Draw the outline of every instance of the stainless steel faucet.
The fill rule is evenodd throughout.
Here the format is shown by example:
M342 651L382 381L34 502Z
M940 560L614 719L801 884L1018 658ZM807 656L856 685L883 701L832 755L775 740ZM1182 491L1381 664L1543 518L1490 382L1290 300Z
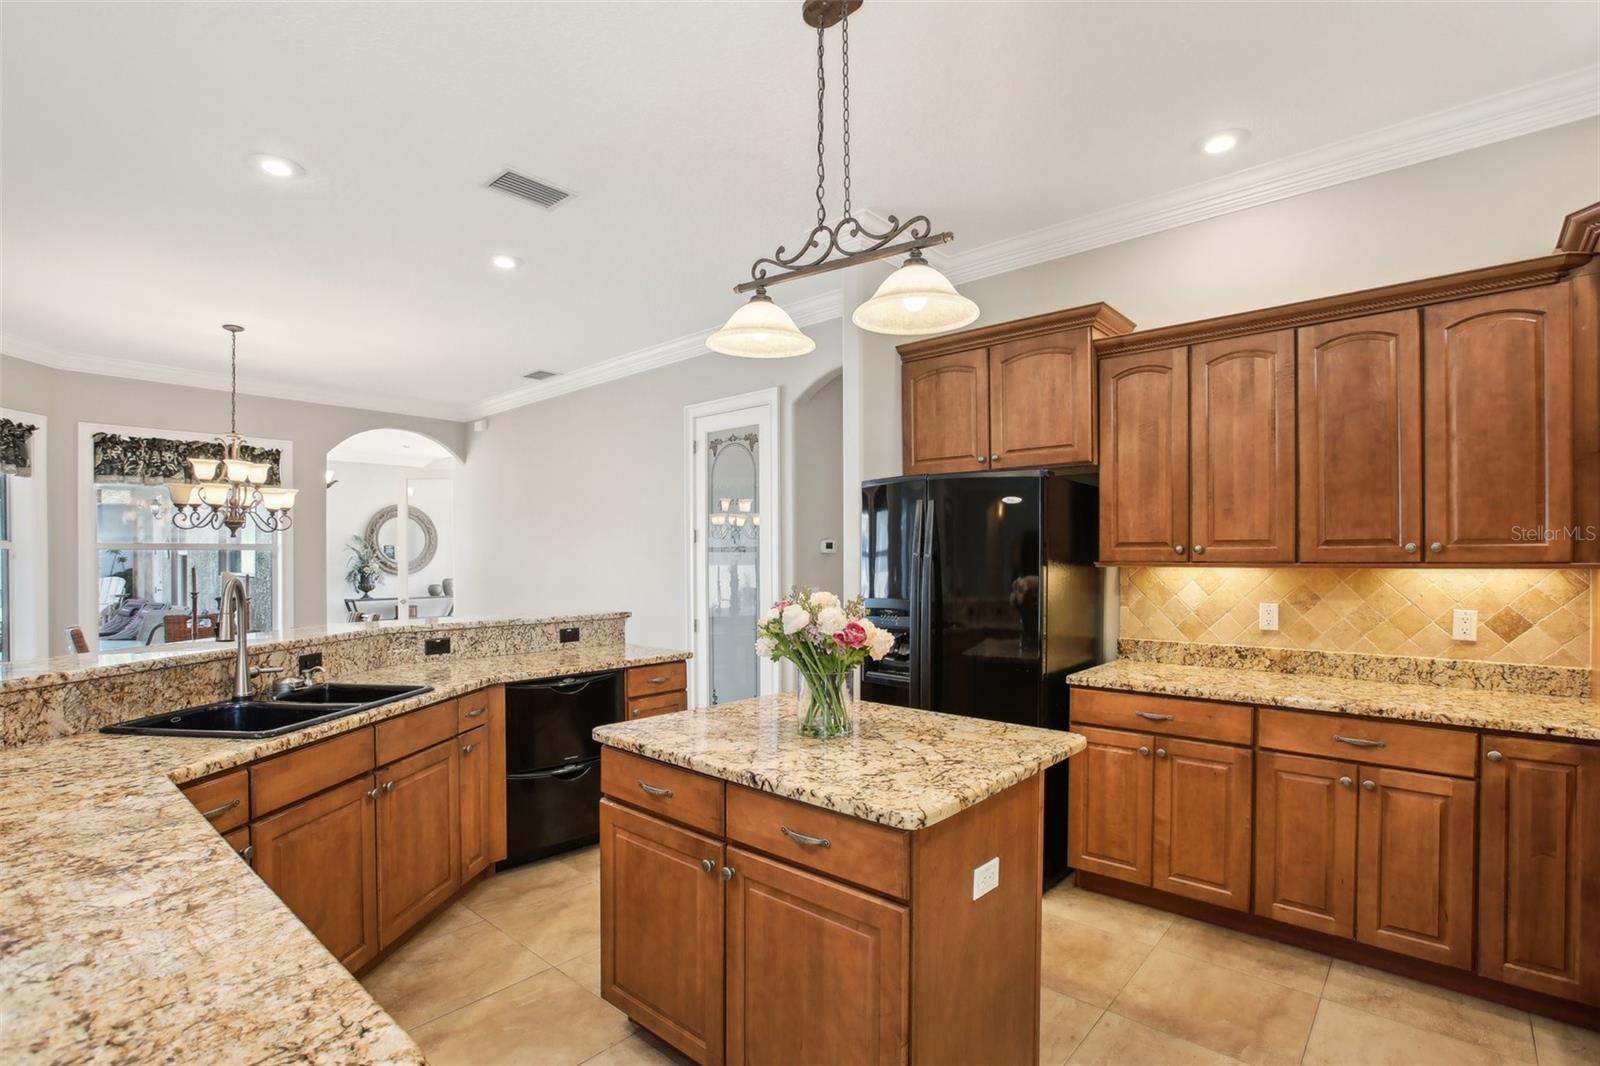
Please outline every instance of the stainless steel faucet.
M248 650L247 639L250 621L250 600L245 576L232 572L224 572L217 637L218 642L235 641L234 689L233 696L237 699L248 699L251 695L250 680L258 675L283 673L282 667L251 667L248 662Z

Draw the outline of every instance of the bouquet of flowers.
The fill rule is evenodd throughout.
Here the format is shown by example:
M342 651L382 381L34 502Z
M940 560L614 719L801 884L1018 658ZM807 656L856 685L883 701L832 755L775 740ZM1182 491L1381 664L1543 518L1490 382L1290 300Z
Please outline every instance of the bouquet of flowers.
M797 587L761 615L757 627L756 651L774 662L788 660L795 665L804 685L797 699L803 711L800 727L801 734L823 738L850 734L854 728L854 670L868 659L882 659L894 646L894 636L866 619L860 597L843 604L836 594Z

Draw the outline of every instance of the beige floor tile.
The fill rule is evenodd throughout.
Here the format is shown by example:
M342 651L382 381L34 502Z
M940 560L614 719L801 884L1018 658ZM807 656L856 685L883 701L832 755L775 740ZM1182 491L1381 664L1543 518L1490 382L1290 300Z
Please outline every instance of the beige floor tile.
M1041 988L1040 1063L1044 1066L1061 1066L1093 1027L1102 1013L1102 1009L1047 988Z
M587 848L565 854L559 857L559 861L587 879L592 880L599 880L599 850L597 846Z
M1352 1008L1331 1000L1325 1000L1320 1003L1303 1061L1308 1066L1494 1066L1502 1061L1493 1049Z
M1325 956L1183 917L1176 917L1160 943L1160 947L1187 956L1270 980L1319 997L1332 961Z
M1376 1015L1487 1048L1506 1061L1531 1062L1534 1058L1530 1017L1525 1012L1340 960L1332 963L1322 997Z
M600 911L598 882L579 881L520 905L500 905L481 913L492 923L539 956L556 966L598 951L600 946Z
M601 994L601 955L598 949L562 963L558 968L584 988L597 996Z
M1041 983L1046 987L1097 1007L1107 1007L1153 949L1151 945L1066 919L1048 909L1043 916L1043 933Z
M500 930L479 918L465 923L458 917L442 923L442 916L360 979L370 995L404 1028L411 1029L548 968L548 963Z
M1104 1013L1070 1058L1069 1063L1090 1066L1221 1066L1235 1066L1236 1060L1185 1040L1148 1027L1108 1011Z
M1113 1002L1112 1009L1122 1016L1246 1062L1261 1064L1298 1063L1316 1013L1317 997L1232 969L1227 969L1157 947Z
M643 1029L639 1029L631 1036L585 1062L582 1066L688 1066L691 1061Z
M558 894L577 884L591 879L558 857L496 873L485 879L468 892L462 901L472 911L489 920L509 909L524 907L551 894Z
M1044 908L1063 918L1152 945L1158 942L1173 922L1173 916L1135 903L1078 889L1071 881L1061 883L1045 895Z
M410 1032L432 1066L491 1066L495 1064L527 1064L531 1066L575 1066L631 1036L633 1027L623 1014L554 969L525 979Z
M1532 1020L1539 1066L1593 1066L1600 1061L1600 1032L1584 1029L1535 1015Z

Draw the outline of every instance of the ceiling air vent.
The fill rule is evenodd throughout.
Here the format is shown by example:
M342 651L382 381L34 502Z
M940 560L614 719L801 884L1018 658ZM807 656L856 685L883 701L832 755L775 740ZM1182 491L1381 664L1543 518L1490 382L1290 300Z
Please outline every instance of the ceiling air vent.
M523 375L527 379L535 381L543 381L557 376L557 372L546 370L537 370Z
M569 197L571 193L541 181L526 176L511 170L506 170L488 183L488 187L500 190L536 204L548 210L553 208Z

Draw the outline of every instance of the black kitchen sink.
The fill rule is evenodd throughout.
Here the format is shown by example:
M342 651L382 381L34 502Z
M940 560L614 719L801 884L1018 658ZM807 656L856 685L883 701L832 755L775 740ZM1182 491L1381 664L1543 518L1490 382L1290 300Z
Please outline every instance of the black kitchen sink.
M103 733L260 739L275 736L430 691L429 686L385 685L354 685L331 683L299 690L280 700L231 699L163 714L154 715L102 728Z

